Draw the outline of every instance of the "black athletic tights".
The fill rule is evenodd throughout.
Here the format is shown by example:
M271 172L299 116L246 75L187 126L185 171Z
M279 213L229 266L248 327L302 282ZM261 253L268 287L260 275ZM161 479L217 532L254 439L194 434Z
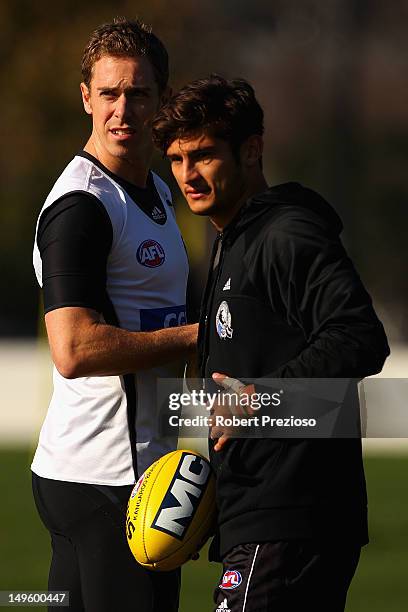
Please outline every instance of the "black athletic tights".
M180 587L180 571L166 572L151 572L136 563L127 544L124 525L127 502L133 486L104 486L57 481L43 478L33 474L33 494L40 517L51 535L52 555L48 587L50 591L67 590L70 595L70 608L48 607L49 611L71 610L75 612L177 612Z

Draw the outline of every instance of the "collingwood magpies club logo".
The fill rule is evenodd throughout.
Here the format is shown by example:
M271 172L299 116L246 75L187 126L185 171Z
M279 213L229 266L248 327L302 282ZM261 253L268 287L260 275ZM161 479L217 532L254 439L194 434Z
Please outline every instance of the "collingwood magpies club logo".
M233 334L232 319L230 311L227 302L223 301L220 305L217 311L216 318L216 329L218 334L221 339L231 339Z

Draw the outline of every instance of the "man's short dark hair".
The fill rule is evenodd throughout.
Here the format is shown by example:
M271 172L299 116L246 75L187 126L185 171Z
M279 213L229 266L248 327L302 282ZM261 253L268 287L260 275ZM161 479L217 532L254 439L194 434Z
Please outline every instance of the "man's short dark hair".
M263 111L256 98L254 90L248 82L242 79L228 80L217 74L213 74L206 78L195 81L185 86L162 107L153 122L153 139L155 144L165 155L171 143L178 139L182 140L196 133L207 132L230 143L233 153L238 156L241 144L250 136L255 134L262 135L264 130L263 123Z
M137 57L144 56L148 58L152 65L160 94L164 91L167 85L169 76L168 53L162 42L153 33L150 27L138 20L128 20L124 17L118 17L111 23L101 25L93 32L85 48L82 60L82 73L83 81L89 89L92 78L92 70L95 63L104 55L123 57Z

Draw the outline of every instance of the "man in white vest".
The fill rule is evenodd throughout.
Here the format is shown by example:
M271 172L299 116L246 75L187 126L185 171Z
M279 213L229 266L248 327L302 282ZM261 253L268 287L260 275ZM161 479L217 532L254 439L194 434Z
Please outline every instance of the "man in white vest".
M71 610L107 612L133 610L141 612L172 612L178 609L179 573L151 574L136 564L127 546L124 523L126 505L133 483L154 460L175 448L176 440L159 436L156 391L157 378L178 375L177 364L195 350L197 330L195 325L186 325L186 287L188 264L184 245L175 220L169 187L149 169L152 155L151 120L168 93L168 57L162 42L142 23L121 18L95 29L83 53L81 93L85 110L92 118L92 133L85 146L66 167L48 196L38 218L34 249L34 266L39 284L43 289L46 327L54 365L54 390L32 465L34 496L40 516L51 535L53 551L49 579L49 591L69 591Z

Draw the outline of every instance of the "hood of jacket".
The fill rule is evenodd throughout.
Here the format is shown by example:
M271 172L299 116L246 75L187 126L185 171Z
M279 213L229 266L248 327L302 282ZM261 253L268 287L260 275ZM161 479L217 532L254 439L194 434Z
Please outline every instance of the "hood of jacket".
M311 189L307 188L296 182L289 182L268 188L267 190L248 199L231 222L224 228L223 235L227 240L233 238L250 224L261 216L267 213L284 214L288 211L289 207L292 209L301 207L312 213L325 227L329 234L337 236L341 233L343 226L341 219L332 206L320 195Z

